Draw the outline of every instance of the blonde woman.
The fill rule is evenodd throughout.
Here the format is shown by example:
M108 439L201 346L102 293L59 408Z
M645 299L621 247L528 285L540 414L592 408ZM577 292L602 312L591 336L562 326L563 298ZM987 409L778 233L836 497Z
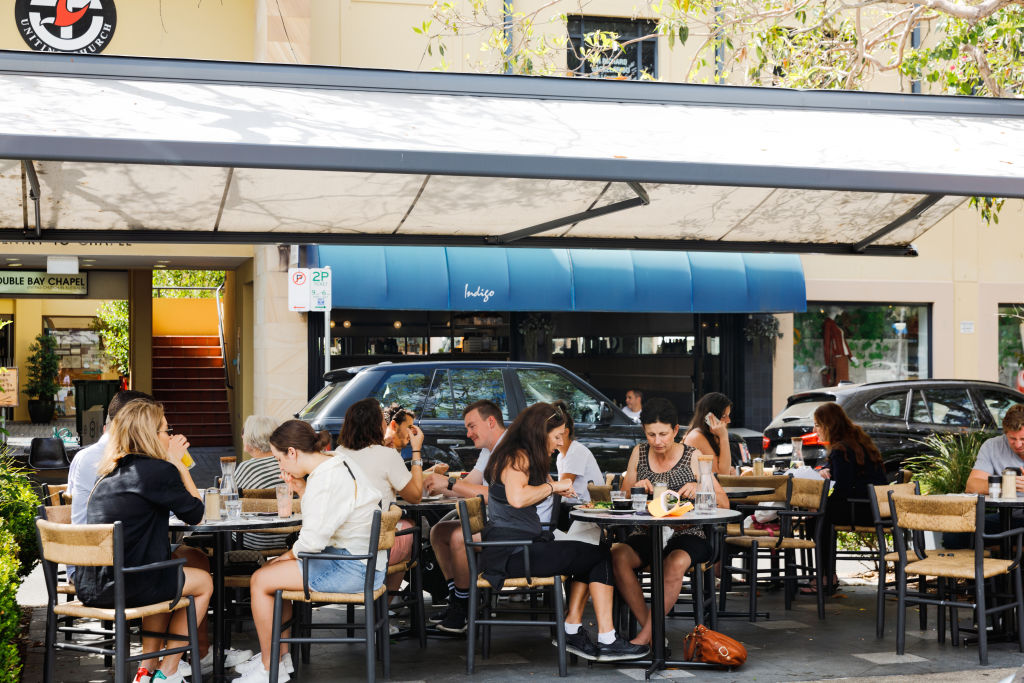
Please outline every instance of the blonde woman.
M110 428L110 440L98 470L98 480L89 498L87 518L90 525L122 522L126 568L172 559L168 538L169 512L190 525L203 518L203 502L181 458L188 444L184 436L171 434L161 404L144 400L135 400L122 407ZM183 595L192 597L197 615L205 615L214 588L209 571L187 565L181 569L174 567L148 572L126 584L126 603L129 607L171 600L176 595L179 570L184 572ZM109 567L79 567L74 577L79 597L88 606L111 607L114 603L113 570ZM181 653L141 662L135 682L182 683L186 667L179 667ZM182 608L171 614L154 615L143 619L143 631L165 632L187 636L187 612ZM163 639L147 635L143 640L143 652L163 649Z

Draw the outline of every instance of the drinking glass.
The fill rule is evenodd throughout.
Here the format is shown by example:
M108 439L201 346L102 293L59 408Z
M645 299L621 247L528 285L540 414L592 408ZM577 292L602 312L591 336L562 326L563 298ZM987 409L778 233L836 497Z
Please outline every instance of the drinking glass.
M292 514L292 494L287 484L279 484L275 486L275 490L277 505L277 513L279 518L289 518Z
M653 498L659 498L668 488L668 483L667 479L660 477L656 477L652 480L653 492Z
M231 520L238 520L241 516L241 502L236 496L236 498L225 501L225 506L227 518Z

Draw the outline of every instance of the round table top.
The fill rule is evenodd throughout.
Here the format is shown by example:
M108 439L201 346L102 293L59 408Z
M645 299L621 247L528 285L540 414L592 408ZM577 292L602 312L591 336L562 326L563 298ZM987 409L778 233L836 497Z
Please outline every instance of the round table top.
M998 507L1024 507L1024 494L1018 492L1016 498L995 498L985 495L985 503L987 506Z
M172 519L170 523L170 530L186 530L200 532L249 531L284 527L301 526L302 515L297 513L287 518L281 518L275 515L268 515L252 513L243 513L240 519L203 520L195 525L189 525L178 519Z
M405 510L420 511L424 512L446 510L450 510L454 508L460 499L455 497L441 497L439 498L422 500L418 503L411 503L401 499L395 501L396 505Z
M732 522L741 518L745 515L738 511L717 508L714 512L707 514L701 514L691 511L681 516L668 516L659 518L646 513L618 513L611 511L596 509L575 509L570 512L570 516L574 519L591 522L601 525L658 526L668 526L714 524Z
M767 495L775 492L775 488L760 486L723 486L722 488L729 498L739 498L757 495Z

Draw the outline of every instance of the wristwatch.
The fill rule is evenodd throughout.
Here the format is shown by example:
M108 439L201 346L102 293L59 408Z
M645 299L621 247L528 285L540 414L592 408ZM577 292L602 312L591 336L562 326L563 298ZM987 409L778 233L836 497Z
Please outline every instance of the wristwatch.
M420 466L422 469L423 463L422 459L412 459L411 462L411 466Z
M457 478L454 476L450 476L448 479L448 485L447 489L450 491L454 489L453 488L456 482L457 482Z

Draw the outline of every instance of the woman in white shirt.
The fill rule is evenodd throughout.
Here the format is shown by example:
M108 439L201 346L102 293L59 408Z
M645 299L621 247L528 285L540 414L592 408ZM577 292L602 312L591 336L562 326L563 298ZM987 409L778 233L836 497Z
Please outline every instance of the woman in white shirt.
M586 446L575 440L574 424L570 409L564 401L558 400L552 404L565 421L564 446L557 451L556 464L558 479L567 479L572 482L578 498L569 499L562 502L573 504L590 502L589 484L604 485L604 476L593 454Z
M397 449L383 445L385 434L385 422L381 407L377 400L371 397L355 402L347 411L339 436L336 454L342 454L358 464L368 476L372 485L382 493L382 508L387 511L399 496L409 503L420 503L423 491L423 464L421 456L423 433L413 424L413 413L398 408L387 423L396 425L395 434L399 439L399 445L404 445L402 435L407 433L413 451L409 469ZM397 537L389 556L389 564L396 565L410 558L413 536L406 534ZM401 572L387 577L389 590L399 590L403 578ZM396 529L401 530L411 527L411 521L402 519Z
M269 562L252 575L250 588L253 617L262 651L235 668L244 675L234 683L263 683L269 680L270 651L274 595L277 590L303 590L302 568L296 554L303 552L349 555L365 554L369 545L373 513L380 509L381 493L357 464L343 454L334 456L321 451L331 443L327 431L316 433L305 421L289 420L277 428L270 436L271 449L281 468L283 480L302 498L303 525L299 536L291 550ZM314 560L309 563L309 585L312 590L326 592L359 592L363 589L366 565L364 560ZM293 668L287 645L283 645L278 682L287 683ZM385 551L376 557L374 585L377 589L383 584L387 561ZM291 619L291 603L285 601L282 621Z

